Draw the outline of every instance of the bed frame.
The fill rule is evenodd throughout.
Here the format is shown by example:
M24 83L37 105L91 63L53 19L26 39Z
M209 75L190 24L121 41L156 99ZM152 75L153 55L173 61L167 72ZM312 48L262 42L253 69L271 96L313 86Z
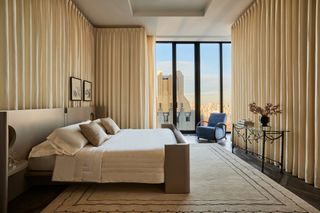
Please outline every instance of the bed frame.
M27 188L27 184L25 180L27 169L22 169L14 175L9 176L8 163L9 152L13 154L16 160L27 160L30 151L32 147L44 141L46 138L54 129L94 118L94 114L97 117L102 117L105 115L103 107L81 107L79 108L64 108L50 109L28 110L4 111L0 111L0 166L1 170L0 177L0 212L6 212L8 201L19 195ZM190 189L189 158L189 146L180 132L171 125L166 125L162 128L170 128L174 133L177 139L177 144L169 145L165 145L165 193L189 193ZM8 129L9 125L14 127L16 139L14 144L9 150L9 133ZM40 172L36 175L41 176Z

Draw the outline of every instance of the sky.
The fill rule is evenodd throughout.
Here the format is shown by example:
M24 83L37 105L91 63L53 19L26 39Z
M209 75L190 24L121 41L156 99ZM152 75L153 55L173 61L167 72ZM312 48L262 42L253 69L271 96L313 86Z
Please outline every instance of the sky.
M200 69L201 83L200 81L201 89L201 104L212 103L219 103L220 96L219 87L220 89L219 80L220 65L219 54L219 44L202 43L200 46ZM185 95L192 105L194 101L194 44L177 44L177 69L183 73L184 77L184 89ZM172 47L170 43L157 43L156 48L156 71L161 70L164 75L172 74ZM224 87L224 104L230 104L231 94L231 44L223 44L223 61L224 75L223 73L224 81L223 80Z

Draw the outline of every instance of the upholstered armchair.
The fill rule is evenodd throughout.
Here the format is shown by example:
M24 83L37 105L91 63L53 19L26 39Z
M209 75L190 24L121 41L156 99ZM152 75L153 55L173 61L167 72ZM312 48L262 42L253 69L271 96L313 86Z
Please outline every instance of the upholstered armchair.
M204 139L217 141L226 138L226 114L224 113L211 113L208 121L201 121L197 124L196 131L196 132L198 139L200 138ZM207 122L207 126L203 125Z

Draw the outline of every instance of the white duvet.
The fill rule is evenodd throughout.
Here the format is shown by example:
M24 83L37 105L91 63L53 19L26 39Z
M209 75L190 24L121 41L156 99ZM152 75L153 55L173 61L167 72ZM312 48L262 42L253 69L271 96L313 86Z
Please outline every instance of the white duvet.
M176 140L172 131L168 129L128 129L122 130L106 142L99 147L95 147L88 144L73 156L61 155L57 156L52 181L90 182L97 182L101 183L110 182L125 182L148 183L164 183L164 144L175 144Z

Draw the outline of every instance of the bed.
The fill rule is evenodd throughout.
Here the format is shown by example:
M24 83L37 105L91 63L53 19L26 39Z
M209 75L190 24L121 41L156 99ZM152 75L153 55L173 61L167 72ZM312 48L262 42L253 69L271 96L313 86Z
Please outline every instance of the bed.
M95 182L99 183L118 182L149 183L164 183L164 168L165 156L164 149L165 145L169 145L178 144L174 133L169 129L166 128L162 129L123 129L104 143L98 147L88 144L73 156L65 155L55 155L55 151L48 140L35 147L36 152L32 152L29 161L29 169L35 171L53 171L52 180L66 182ZM52 151L48 151L51 147Z
M80 108L68 108L29 110L6 111L0 112L0 124L1 128L0 141L0 165L3 169L3 173L0 174L0 204L5 207L9 198L10 200L16 197L37 181L39 177L49 177L56 182L100 182L98 183L117 182L160 183L164 183L164 191L167 193L189 193L190 189L189 160L189 145L185 144L185 140L181 133L171 125L164 125L163 129L153 130L123 130L115 137L99 149L93 147L87 146L75 156L48 155L42 157L27 159L31 149L46 140L46 138L54 129L78 123L88 119L94 114L98 117L105 115L99 107L82 107ZM28 161L28 168L19 170L15 175L9 177L8 160L9 152L14 154L17 161ZM14 145L9 149L8 145L9 137L9 133L6 129L9 125L13 127L16 133L16 140ZM93 159L89 150L94 150L99 153L96 162L101 162L101 167L95 166L99 163L94 163L94 166L88 167L90 161L82 160L88 158ZM127 149L116 151L119 141L122 143L129 143L134 140L137 145L129 144L122 146ZM70 171L70 165L67 170L64 168L67 164L74 164L73 171L63 177L61 175L62 171ZM124 162L120 162L128 155L134 156L130 161ZM92 171L99 168L101 175L91 176L88 174L99 174ZM75 176L75 171L82 171L80 179ZM142 146L144 140L152 141L146 147ZM121 142L121 138L128 138L132 139ZM142 134L145 135L142 139L137 137ZM145 163L138 161L144 159ZM118 163L115 159L121 160Z

